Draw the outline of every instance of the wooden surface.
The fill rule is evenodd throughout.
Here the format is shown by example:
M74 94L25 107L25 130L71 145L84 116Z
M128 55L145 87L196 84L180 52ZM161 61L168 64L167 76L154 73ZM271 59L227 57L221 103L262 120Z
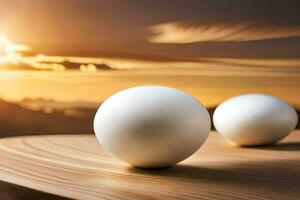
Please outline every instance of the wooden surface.
M147 199L266 199L300 200L300 131L293 133L279 144L267 147L245 148L239 148L232 145L213 131L204 145L198 152L188 159L175 167L162 169L150 170L132 168L108 155L100 146L93 135L77 135L35 136L8 138L0 140L0 179L2 188L11 188L11 185L21 186L33 199L46 199L47 193L49 193L49 199L55 199L50 194L65 197L80 199L126 199L130 200ZM22 195L16 196L13 188L7 191L1 191L1 199L22 199Z

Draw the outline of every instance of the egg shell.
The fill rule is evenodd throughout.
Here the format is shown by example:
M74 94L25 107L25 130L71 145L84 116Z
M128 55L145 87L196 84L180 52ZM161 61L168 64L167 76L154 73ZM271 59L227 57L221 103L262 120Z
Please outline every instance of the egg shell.
M274 143L287 136L292 131L293 131L297 124L298 118L297 114L294 108L284 101L273 96L262 94L248 94L231 98L218 106L213 115L213 122L218 132L226 138L237 144L242 146L265 145Z
M210 117L206 108L194 97L182 91L168 87L156 86L141 86L124 90L115 94L109 98L101 105L96 114L94 121L94 130L99 141L106 150L120 159L136 167L151 168L171 166L187 158L199 149L207 138L210 130Z

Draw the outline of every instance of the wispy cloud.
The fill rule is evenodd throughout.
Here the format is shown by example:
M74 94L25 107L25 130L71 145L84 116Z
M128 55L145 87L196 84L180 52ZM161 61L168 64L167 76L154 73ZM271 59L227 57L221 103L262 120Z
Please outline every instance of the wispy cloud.
M296 37L300 37L300 26L290 25L280 25L258 24L249 22L227 23L229 22L219 23L182 22L171 22L157 25L150 27L150 31L154 34L147 39L153 43L167 43L182 44L187 43L206 42L213 41L218 42L237 41L235 42L244 41L250 41L283 38Z

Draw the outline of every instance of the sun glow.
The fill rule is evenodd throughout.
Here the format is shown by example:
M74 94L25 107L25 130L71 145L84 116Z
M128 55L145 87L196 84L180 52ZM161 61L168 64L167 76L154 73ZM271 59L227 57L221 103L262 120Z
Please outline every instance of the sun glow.
M32 49L28 46L23 44L15 44L5 37L0 35L0 64L18 64L21 57L22 57L21 54L23 52L29 51Z
M13 43L5 37L0 35L0 50L1 54L8 55L17 54L21 52L31 51L30 50L32 49L28 46L23 44L15 44Z

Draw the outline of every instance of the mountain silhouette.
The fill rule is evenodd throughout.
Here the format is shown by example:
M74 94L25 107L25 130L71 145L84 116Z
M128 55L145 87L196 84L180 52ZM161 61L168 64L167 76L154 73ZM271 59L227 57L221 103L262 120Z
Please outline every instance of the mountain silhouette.
M0 137L4 137L22 135L47 134L76 134L93 133L93 128L92 124L96 109L83 108L56 110L47 109L43 110L31 110L23 107L15 103L5 101L0 99Z
M46 134L89 134L93 133L93 120L99 105L95 103L83 102L61 102L53 100L48 100L40 98L36 99L31 99L27 98L19 102L10 102L0 99L0 137L4 137L25 135ZM209 113L212 119L215 108L208 108ZM213 122L212 124L212 130L214 130ZM297 127L300 128L299 121ZM298 112L298 117L300 113Z

